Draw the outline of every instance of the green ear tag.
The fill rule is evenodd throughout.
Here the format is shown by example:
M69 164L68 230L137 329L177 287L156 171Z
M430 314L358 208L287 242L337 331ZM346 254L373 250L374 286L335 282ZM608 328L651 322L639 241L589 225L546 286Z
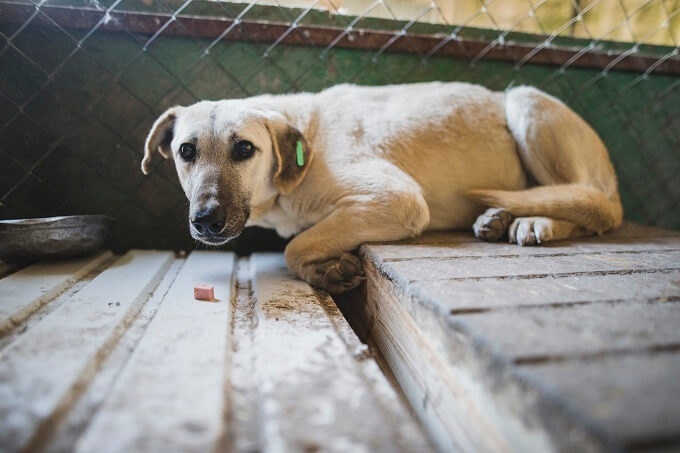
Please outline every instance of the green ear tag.
M304 166L304 157L302 141L298 140L297 143L296 153L297 165L301 167Z

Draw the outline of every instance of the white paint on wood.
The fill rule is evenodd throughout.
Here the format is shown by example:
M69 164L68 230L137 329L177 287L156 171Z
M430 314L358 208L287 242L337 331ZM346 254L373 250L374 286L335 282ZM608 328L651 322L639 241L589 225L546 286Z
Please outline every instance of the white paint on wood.
M4 334L21 323L44 304L51 300L67 289L81 278L112 257L111 252L106 251L91 257L60 261L49 261L32 265L0 280L0 335Z
M88 426L103 403L109 396L120 374L140 339L144 334L149 323L185 261L184 259L175 259L151 295L143 305L129 327L100 366L87 387L67 413L60 421L44 450L48 453L61 453L74 451L77 440Z
M347 332L345 326L339 333L335 324L340 321L337 312L328 313L313 290L304 282L292 279L288 273L282 255L258 255L252 257L254 285L254 294L257 300L259 313L255 347L257 351L255 378L260 380L260 393L263 415L263 435L264 449L271 452L294 451L422 451L430 449L417 429L402 416L394 417L393 406L383 407L384 388L376 392L371 383L375 377L372 373L368 378L357 362L360 358L353 355L343 340Z
M152 251L131 251L119 259L66 302L60 306L5 349L0 356L0 435L4 448L12 451L41 445L64 413L68 411L107 355L125 331L172 261L172 253Z
M223 439L227 398L225 394L229 333L234 255L230 253L199 251L191 253L164 299L109 397L77 445L76 450L82 452L159 451L215 451ZM193 288L197 281L215 286L216 301L198 301L193 298Z

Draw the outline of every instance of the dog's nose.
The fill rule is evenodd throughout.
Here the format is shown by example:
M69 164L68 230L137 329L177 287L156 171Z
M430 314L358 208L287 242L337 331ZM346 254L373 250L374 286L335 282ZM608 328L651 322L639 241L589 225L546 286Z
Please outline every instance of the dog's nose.
M200 211L194 214L191 219L191 223L195 230L200 235L213 234L217 234L221 233L225 225L225 217L216 209L209 209Z

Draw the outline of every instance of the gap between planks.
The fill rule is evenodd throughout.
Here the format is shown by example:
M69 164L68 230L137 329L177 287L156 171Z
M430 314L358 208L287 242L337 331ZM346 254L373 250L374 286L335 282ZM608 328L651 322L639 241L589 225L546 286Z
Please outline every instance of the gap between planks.
M548 302L540 305L532 304L507 306L493 307L475 307L455 309L450 309L449 314L459 316L492 312L497 312L534 309L539 308L555 308L555 309L586 305L601 304L608 304L612 305L630 303L644 303L648 304L665 303L673 303L680 302L680 296L660 296L643 299L636 298L622 299L592 300L582 301L556 302Z
M648 355L660 353L676 352L680 352L680 343L674 343L670 344L664 344L652 345L636 348L632 347L582 353L558 354L554 353L543 355L534 355L514 358L512 361L515 365L531 365L547 363L573 361L593 361L613 356L636 355Z
M512 280L510 279L520 280L550 278L563 278L577 276L596 276L619 275L647 274L658 273L668 273L676 271L680 271L680 267L665 267L664 268L638 269L606 270L599 271L595 270L591 271L583 271L556 273L542 273L519 275L477 276L479 277L460 277L431 279L428 281L470 281L493 280ZM409 280L408 283L425 282L429 280ZM385 273L384 277L393 282L395 280Z
M663 249L641 250L622 250L600 251L566 252L553 253L521 254L502 254L498 255L492 254L488 254L445 256L416 256L404 257L384 258L379 261L386 263L395 263L421 260L436 261L453 261L463 259L467 259L480 260L488 258L500 259L533 258L543 258L573 256L591 256L615 254L642 254L672 252L679 252L680 248L665 248Z

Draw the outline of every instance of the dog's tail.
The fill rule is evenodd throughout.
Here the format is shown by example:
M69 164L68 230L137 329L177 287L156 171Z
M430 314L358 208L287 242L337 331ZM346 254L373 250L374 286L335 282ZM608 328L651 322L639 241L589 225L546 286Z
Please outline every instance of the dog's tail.
M617 194L612 200L599 190L590 186L579 184L561 184L540 186L524 190L515 191L495 190L471 190L464 192L468 197L491 207L502 208L517 216L542 216L562 220L570 221L581 227L599 234L617 227L622 223L623 209Z

